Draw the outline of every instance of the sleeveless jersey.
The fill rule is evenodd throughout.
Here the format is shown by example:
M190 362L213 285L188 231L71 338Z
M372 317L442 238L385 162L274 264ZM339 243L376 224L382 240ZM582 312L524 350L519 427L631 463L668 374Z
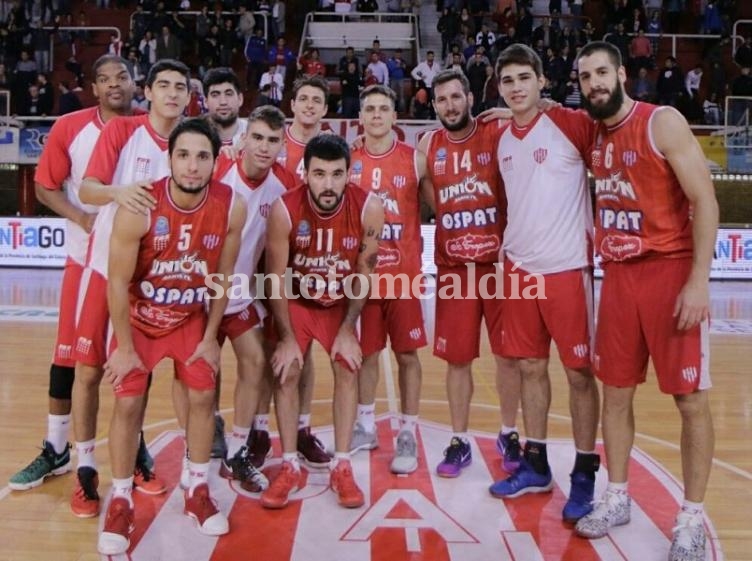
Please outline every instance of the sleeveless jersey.
M135 117L116 117L110 120L104 128L94 148L95 156L90 162L83 177L93 177L107 185L122 186L141 180L150 180L154 181L169 176L168 140L158 135L148 120L148 113ZM112 222L118 206L115 202L101 207L94 225L87 258L87 265L106 277Z
M586 113L563 108L556 108L540 113L523 128L513 122L503 130L499 144L498 155L508 206L507 211L508 223L504 232L503 251L507 259L531 273L548 274L578 269L592 265L593 229L592 207L586 168L596 124Z
M592 170L595 177L596 209L596 250L604 261L622 261L651 256L676 257L692 256L693 246L690 204L668 162L655 146L651 130L652 117L660 110L672 110L636 101L631 111L621 122L611 127L600 124L592 151Z
M497 148L501 129L497 122L483 123L475 119L471 131L464 139L452 140L445 129L433 131L429 140L427 152L427 173L433 184L436 203L436 238L435 261L438 266L455 267L471 262L489 264L497 261L503 233L506 223L506 202L497 160Z
M208 288L205 283L205 276L216 272L229 223L229 217L234 196L231 188L213 180L206 190L204 199L196 208L189 210L181 209L174 204L169 194L169 177L154 183L152 193L157 201L156 208L150 212L148 231L141 240L137 264L129 290L131 324L152 337L160 337L178 328L196 313L204 313Z
M258 273L258 265L266 243L267 220L272 203L276 200L288 189L292 188L296 183L294 178L285 168L275 163L264 178L259 181L250 180L242 170L243 153L235 159L230 159L223 155L218 158L214 175L215 179L233 188L235 194L245 201L247 208L247 219L242 230L240 247L234 273L251 277L247 293L236 294L228 303L225 315L237 313L246 308L256 297L256 281L251 275ZM233 280L233 286L241 286L243 278L239 276ZM240 291L240 287L234 289Z
M370 195L353 184L347 184L339 206L332 214L321 215L311 201L308 186L304 185L284 194L281 199L290 221L291 228L289 238L290 251L288 267L293 272L293 290L295 295L301 294L300 281L307 275L312 275L306 279L308 298L301 298L301 302L310 301L325 307L345 303L343 281L348 275L355 274L360 243L363 237L363 214Z
M385 216L385 220L379 247L378 260L375 269L375 273L395 275L403 273L412 279L421 273L421 254L419 184L415 149L403 142L395 140L393 145L386 153L379 155L371 155L364 146L352 152L350 172L350 181L358 186L366 192L371 192L382 200ZM381 290L384 286L379 289L379 295L386 296L385 292Z
M304 152L306 144L295 139L289 132L289 125L285 129L285 143L277 158L277 162L287 169L295 177L299 184L305 182Z

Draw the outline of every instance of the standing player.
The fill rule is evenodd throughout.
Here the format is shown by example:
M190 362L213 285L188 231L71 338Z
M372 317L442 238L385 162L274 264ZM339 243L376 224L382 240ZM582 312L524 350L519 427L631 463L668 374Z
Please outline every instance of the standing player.
M204 77L203 84L209 116L218 129L223 145L238 146L241 142L247 128L247 121L239 118L239 111L243 103L243 95L239 80L233 70L229 68L211 68Z
M212 536L226 534L229 530L227 518L220 513L209 494L208 477L213 427L214 384L220 356L217 334L228 299L229 280L238 252L241 231L246 218L245 206L228 186L210 180L221 143L216 131L204 119L190 119L177 126L169 137L170 176L151 184L155 205L146 215L118 208L113 222L108 273L108 301L114 333L105 375L116 393L109 439L113 478L113 494L98 545L99 552L105 555L118 555L127 552L134 523L131 467L135 459L137 439L150 371L164 358L173 358L175 365L175 375L189 387L189 402L187 438L191 453L189 488L185 496L185 514L196 520L200 532ZM222 294L210 294L206 282L213 277Z
M497 385L501 402L502 428L497 444L503 452L505 470L515 470L519 462L519 442L515 425L516 410L519 399L519 376L513 362L501 357L501 315L502 299L496 295L497 276L495 267L506 222L506 202L497 163L497 147L501 129L497 121L482 122L471 117L472 96L467 78L460 71L446 70L437 74L433 82L435 111L444 128L422 137L419 148L427 157L427 176L431 181L437 220L436 233L436 262L438 269L434 354L448 362L446 384L453 435L443 461L437 467L438 476L457 477L472 461L471 448L468 436L469 409L473 391L472 361L479 356L481 318L485 321L497 367ZM491 297L481 297L485 290Z
M51 129L35 173L35 189L38 200L66 219L66 250L68 254L63 275L57 339L50 372L48 429L42 452L33 462L10 478L9 487L15 490L26 490L41 484L47 476L69 472L69 452L68 435L71 416L75 363L73 352L75 342L76 310L79 288L84 268L89 238L98 207L82 203L79 198L79 188L94 145L105 123L113 117L130 114L134 85L126 64L122 58L105 54L95 62L92 69L94 80L92 88L99 105L60 117ZM71 503L72 511L78 516L95 516L98 511L87 497L96 495L96 484L91 489L97 467L86 461L89 457L84 450L94 446L93 440L83 439L83 430L73 430L77 434L78 460L78 484ZM83 407L74 414L74 425L95 427L98 408L98 393L92 396L86 395L73 401ZM118 193L122 205L134 192L125 190Z
M520 467L509 477L490 486L491 495L504 498L549 491L554 487L547 456L547 421L551 398L548 362L552 337L556 343L569 383L569 404L577 453L571 477L571 493L563 511L563 519L572 523L592 510L593 490L600 457L595 452L598 412L598 390L590 369L590 355L592 331L592 214L585 162L593 136L594 123L584 112L555 108L544 112L537 107L544 81L541 59L530 47L514 43L500 54L496 68L500 92L513 114L513 122L502 133L498 149L498 158L508 204L508 219L503 242L504 313L502 319L502 354L517 361L521 376L521 400L527 438ZM519 297L528 290L531 298ZM543 293L533 289L540 285Z
M296 448L296 421L300 400L298 389L302 357L315 338L331 357L334 380L333 408L335 452L330 479L330 484L342 506L354 508L364 504L364 496L354 480L348 453L356 413L357 395L357 374L362 364L362 355L355 328L357 320L369 294L369 275L375 266L384 219L381 201L348 182L350 154L346 141L334 135L322 134L311 139L305 150L306 184L285 194L273 205L269 221L266 251L267 273L276 284L269 295L279 339L271 363L276 378L275 402L283 453L282 470L261 497L262 507L281 508L288 504L289 495L297 490L301 477ZM286 292L288 282L293 293Z
M703 524L703 503L713 455L714 435L708 401L709 377L708 337L709 275L718 224L718 208L704 156L685 119L676 110L633 101L623 93L626 74L618 50L607 42L591 42L579 53L579 74L586 110L601 123L592 150L592 166L596 187L596 248L605 264L594 356L594 369L604 385L603 432L610 479L604 496L592 513L578 521L576 531L589 539L605 536L610 527L630 522L630 500L627 490L627 468L635 430L632 402L637 385L645 381L648 358L652 358L661 391L672 395L682 420L681 453L685 491L684 502L677 517L669 561L704 561L706 540Z
M381 199L384 207L385 221L375 273L389 277L379 277L376 297L369 299L361 314L361 344L364 360L358 379L358 420L354 426L350 452L378 447L374 415L376 387L378 383L380 351L385 348L388 334L398 365L402 418L391 469L395 473L412 473L418 466L416 433L421 381L421 367L416 351L427 344L420 300L412 296L413 280L421 275L420 205L419 198L420 178L425 175L425 155L393 137L392 126L396 118L396 95L392 89L381 85L367 87L360 95L360 121L365 130L364 144L352 152L351 181L367 192L371 192ZM398 282L388 282L388 278L395 278L402 275Z

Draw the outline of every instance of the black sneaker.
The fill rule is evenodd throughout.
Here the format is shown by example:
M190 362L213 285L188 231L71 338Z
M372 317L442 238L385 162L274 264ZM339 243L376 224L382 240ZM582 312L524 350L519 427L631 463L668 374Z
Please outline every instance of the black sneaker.
M220 469L220 475L225 478L235 480L240 482L242 488L251 492L260 492L268 488L269 484L267 477L254 466L250 461L247 447L244 446L231 458L223 460Z
M211 452L211 458L225 458L227 455L227 446L225 436L225 423L223 418L219 415L214 415L214 434Z

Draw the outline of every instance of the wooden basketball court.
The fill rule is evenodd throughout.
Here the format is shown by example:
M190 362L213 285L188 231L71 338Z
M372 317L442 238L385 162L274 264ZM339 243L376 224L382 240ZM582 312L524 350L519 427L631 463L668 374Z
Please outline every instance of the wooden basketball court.
M55 307L57 303L59 271L28 271L0 269L0 354L3 358L0 382L0 561L42 559L66 561L100 559L96 551L97 520L79 520L70 514L68 503L74 480L70 474L49 480L42 486L26 492L12 492L4 485L13 473L28 463L37 453L46 429L48 369L55 336ZM712 284L711 374L714 386L711 396L717 439L713 470L706 500L707 512L715 527L726 560L752 560L752 367L752 284L726 282ZM671 398L658 393L653 379L639 389L636 403L637 447L678 479L681 475L678 449L679 419ZM474 369L475 390L470 428L491 433L499 429L499 420L492 358L486 342ZM444 389L444 365L426 350L422 351L423 377L421 418L443 425L450 424ZM147 442L177 426L170 399L171 365L164 364L158 368L146 418ZM554 353L551 368L553 392L549 437L571 439L565 378ZM317 348L316 361L317 378L313 414L313 426L331 425L331 376L325 355ZM97 455L101 477L100 493L108 491L110 472L105 442L112 403L111 389L102 387L98 439L101 443ZM377 413L385 413L395 406L396 364L380 383ZM224 381L222 407L230 414L235 361L229 348L223 356ZM253 558L253 552L246 552L243 557Z

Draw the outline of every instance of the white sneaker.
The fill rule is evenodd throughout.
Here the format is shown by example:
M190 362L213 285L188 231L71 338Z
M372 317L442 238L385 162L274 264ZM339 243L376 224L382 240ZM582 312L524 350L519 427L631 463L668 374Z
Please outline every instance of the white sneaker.
M226 516L219 511L215 502L210 496L209 492L208 485L204 483L196 487L191 496L186 492L185 505L185 513L196 521L199 530L202 534L216 536L227 534L229 531L229 524Z
M190 487L189 457L184 456L182 462L182 466L180 478L180 488L187 491Z
M705 561L706 557L706 538L703 523L703 518L701 514L692 513L680 511L676 519L676 524L673 529L673 538L671 547L668 558L669 561Z
M599 501L594 502L594 510L576 522L575 529L576 533L584 537L592 539L604 537L608 532L611 527L627 524L630 520L630 515L631 499L627 493L607 491L607 490Z
M417 445L415 437L410 430L403 430L397 435L395 456L390 464L391 472L397 474L408 474L413 472L418 468Z
M378 439L375 430L372 432L367 432L361 423L359 421L355 423L352 434L350 446L350 453L352 454L362 450L372 450L378 448Z

